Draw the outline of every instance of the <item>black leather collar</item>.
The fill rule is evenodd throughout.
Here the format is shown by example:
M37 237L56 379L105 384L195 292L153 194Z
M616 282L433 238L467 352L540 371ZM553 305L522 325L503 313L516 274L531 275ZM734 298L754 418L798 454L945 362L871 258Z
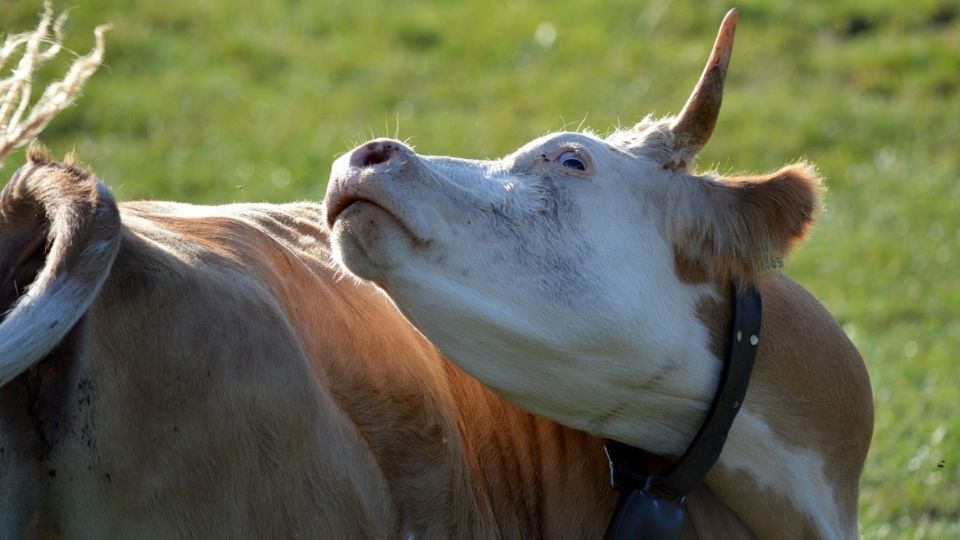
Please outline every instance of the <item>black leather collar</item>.
M730 347L719 385L710 409L698 433L678 461L663 472L652 473L646 464L649 454L637 448L610 439L605 446L610 465L611 484L620 494L618 505L605 535L605 540L666 539L678 538L691 531L685 508L685 499L704 479L719 457L731 426L744 400L753 366L760 334L762 305L759 291L751 286L743 291L734 290L734 315L730 332Z

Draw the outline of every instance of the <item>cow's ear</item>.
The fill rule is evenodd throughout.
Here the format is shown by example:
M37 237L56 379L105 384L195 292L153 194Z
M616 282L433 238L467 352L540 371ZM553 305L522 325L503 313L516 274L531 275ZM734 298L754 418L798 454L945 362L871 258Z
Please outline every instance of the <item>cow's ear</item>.
M785 255L805 237L813 221L822 189L820 179L813 167L806 164L795 164L766 175L743 177L688 177L680 181L681 193L672 192L666 218L668 232L674 244L678 271L682 278L694 281L732 279L741 284L752 281L759 274L779 268Z

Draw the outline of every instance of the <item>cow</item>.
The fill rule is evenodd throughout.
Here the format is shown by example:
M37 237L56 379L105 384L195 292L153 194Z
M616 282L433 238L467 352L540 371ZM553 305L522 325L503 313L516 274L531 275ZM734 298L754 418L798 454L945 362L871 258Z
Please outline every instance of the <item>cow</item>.
M723 22L712 54L693 93L677 117L651 118L603 138L588 132L559 132L540 137L500 160L469 160L419 154L401 141L380 138L361 145L335 161L324 201L336 258L352 275L378 285L441 352L507 402L565 426L636 447L669 463L689 447L714 399L728 349L733 298L741 291L757 289L762 299L762 328L748 340L757 350L752 380L718 461L688 504L697 505L706 492L735 529L699 529L703 536L777 538L856 538L859 480L872 436L873 412L869 378L862 358L834 319L813 296L778 270L782 258L805 237L814 219L822 184L814 167L801 161L768 174L745 176L694 173L690 164L712 134L718 116L738 13L731 11Z

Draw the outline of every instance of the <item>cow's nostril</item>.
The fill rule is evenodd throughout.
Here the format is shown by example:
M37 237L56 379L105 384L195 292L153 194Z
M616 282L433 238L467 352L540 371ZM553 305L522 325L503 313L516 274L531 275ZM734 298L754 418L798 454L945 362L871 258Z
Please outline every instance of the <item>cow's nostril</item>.
M377 165L388 161L396 150L398 146L386 141L372 141L352 151L350 162L351 165L357 167L367 167Z

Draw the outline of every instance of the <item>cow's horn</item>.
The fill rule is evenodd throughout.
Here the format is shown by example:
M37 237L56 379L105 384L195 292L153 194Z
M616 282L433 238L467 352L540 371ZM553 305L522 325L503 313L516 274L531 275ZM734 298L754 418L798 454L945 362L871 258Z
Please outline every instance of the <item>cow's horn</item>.
M736 24L740 13L735 9L731 9L723 19L712 52L699 81L678 117L672 129L674 140L672 165L682 167L707 143L715 127L721 106L724 83L732 50Z

